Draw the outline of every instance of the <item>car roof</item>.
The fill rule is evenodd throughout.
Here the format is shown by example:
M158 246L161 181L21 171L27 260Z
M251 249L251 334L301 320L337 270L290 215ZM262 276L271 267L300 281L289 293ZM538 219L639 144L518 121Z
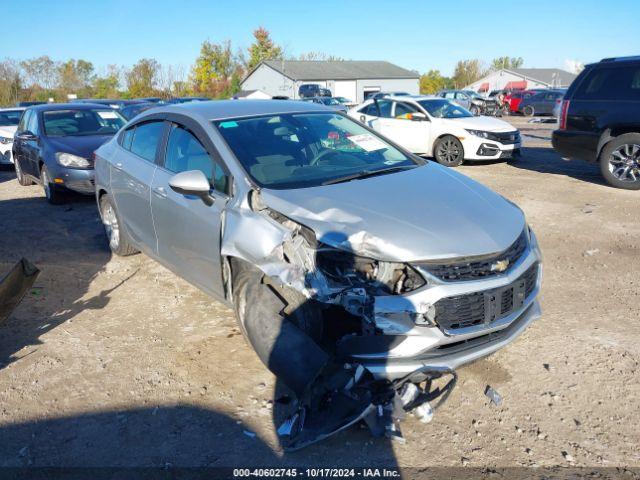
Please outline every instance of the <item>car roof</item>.
M161 105L153 109L153 113L192 113L211 120L250 116L285 113L310 112L330 112L335 113L335 111L315 102L302 102L294 100L221 100L194 102L175 105L173 104Z
M103 104L95 104L82 102L74 103L55 103L38 105L32 106L27 108L34 111L45 111L68 110L68 109L83 110L97 108L103 109L107 109L112 108L107 105Z

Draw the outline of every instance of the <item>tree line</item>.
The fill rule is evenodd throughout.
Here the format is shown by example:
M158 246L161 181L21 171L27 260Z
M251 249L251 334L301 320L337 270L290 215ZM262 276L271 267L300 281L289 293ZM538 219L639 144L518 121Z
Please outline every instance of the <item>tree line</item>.
M229 98L239 91L242 78L263 60L277 59L322 60L341 61L345 59L320 52L307 52L295 57L287 56L284 49L275 43L266 28L260 27L253 31L253 42L246 50L234 49L230 40L217 43L207 40L202 43L199 54L190 69L161 64L155 58L143 58L130 67L110 65L98 72L91 62L83 59L71 59L64 61L55 61L47 55L24 60L6 59L0 63L0 105L12 105L20 101L66 101L71 93L79 98L135 98L144 97L205 96L211 98ZM420 93L433 93L442 88L460 88L480 78L492 69L505 68L516 68L522 65L522 58L499 57L493 60L488 70L479 59L458 61L452 77L442 76L438 70L431 70L420 77Z

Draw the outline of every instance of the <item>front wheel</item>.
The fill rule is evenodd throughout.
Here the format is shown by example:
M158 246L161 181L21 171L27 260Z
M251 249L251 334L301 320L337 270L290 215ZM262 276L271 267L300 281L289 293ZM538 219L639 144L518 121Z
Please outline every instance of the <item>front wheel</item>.
M474 105L472 105L469 110L474 116L479 116L480 114L480 110L478 106Z
M105 194L100 197L99 203L100 215L109 242L109 246L112 252L119 256L127 256L139 252L131 243L122 228L122 224L114 206L108 194Z
M52 204L60 204L64 202L65 198L64 193L58 190L52 182L52 179L46 166L47 165L43 165L41 169L40 176L45 196L48 202Z
M437 140L434 146L434 157L439 164L449 167L456 167L462 164L464 159L464 150L460 141L455 137L451 135L447 135Z
M531 106L525 106L522 111L523 111L523 114L528 117L532 117L533 116L535 112L533 107Z
M599 162L602 175L609 184L618 188L632 190L640 190L640 134L634 133L621 135L610 142L604 147L601 153Z

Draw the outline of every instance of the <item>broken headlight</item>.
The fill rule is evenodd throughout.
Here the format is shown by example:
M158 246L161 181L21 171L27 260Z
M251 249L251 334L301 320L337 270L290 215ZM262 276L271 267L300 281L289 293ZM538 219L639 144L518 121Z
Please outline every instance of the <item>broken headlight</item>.
M389 262L358 256L344 250L340 250L323 244L319 244L316 251L316 266L326 277L335 283L364 288L370 291L375 295L389 295L406 293L421 287L427 283L422 276L409 265L402 263Z

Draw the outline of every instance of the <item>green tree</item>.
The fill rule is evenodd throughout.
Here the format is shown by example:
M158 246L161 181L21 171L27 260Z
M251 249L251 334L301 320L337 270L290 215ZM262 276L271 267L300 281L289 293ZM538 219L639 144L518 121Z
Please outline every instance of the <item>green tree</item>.
M420 78L420 94L431 94L435 93L440 90L452 87L452 82L450 78L442 76L439 70L431 70L424 74Z
M144 58L140 60L125 74L128 94L131 97L144 97L156 95L156 90L159 74L161 67L159 63L154 59Z
M275 59L279 59L283 57L283 53L282 48L274 43L270 36L269 32L263 27L260 27L253 32L255 40L253 44L248 48L249 60L247 66L248 71L255 68L261 61Z
M106 74L99 76L95 76L93 80L93 95L97 98L111 98L118 97L119 95L120 76L121 72L118 66L114 65L108 65Z
M42 56L25 60L19 63L24 75L24 84L28 88L25 97L32 100L42 100L46 101L53 93L53 89L58 83L58 72L57 63L47 56Z
M519 68L523 65L524 61L522 57L512 57L504 56L502 57L498 57L493 59L491 63L491 70L512 69Z
M452 79L454 88L462 88L476 81L485 76L486 72L481 61L478 59L469 59L467 60L461 60L457 62Z
M203 92L210 92L216 89L216 83L224 82L230 77L236 66L235 58L232 52L231 46L231 42L228 40L220 44L213 43L209 41L202 42L200 53L192 69L192 82L196 91Z
M77 60L71 59L62 63L58 67L59 88L65 93L74 93L86 96L93 80L93 74L94 68L92 63L81 59Z
M20 95L22 87L23 81L20 66L16 61L8 59L0 63L0 106L8 106L13 105L20 100Z

